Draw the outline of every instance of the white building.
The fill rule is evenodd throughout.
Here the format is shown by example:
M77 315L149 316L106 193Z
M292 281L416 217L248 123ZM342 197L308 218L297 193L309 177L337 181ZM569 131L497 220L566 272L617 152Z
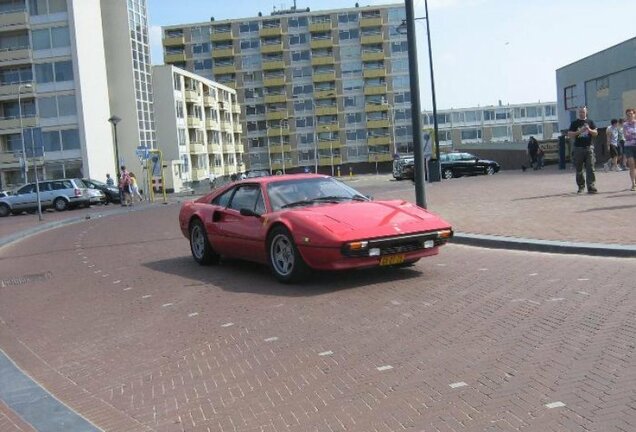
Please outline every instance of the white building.
M235 90L173 66L165 65L153 67L153 77L158 148L162 153L164 164L169 168L164 172L167 190L180 191L187 185L221 175L234 174L246 170L243 161L244 147L241 141L242 128L239 117L240 111Z
M151 77L145 0L0 0L0 187L7 189L25 182L21 166L23 147L20 127L41 127L44 155L35 159L40 178L85 177L104 179L106 173L114 173L116 164L112 128L108 120L114 114L122 119L117 128L120 158L124 164L136 161L135 148L141 144L154 147ZM33 167L29 159L28 179L33 180Z

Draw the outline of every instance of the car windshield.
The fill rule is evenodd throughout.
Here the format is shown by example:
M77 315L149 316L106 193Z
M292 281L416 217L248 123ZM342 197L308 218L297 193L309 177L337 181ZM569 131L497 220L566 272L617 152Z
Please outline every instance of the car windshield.
M329 177L311 178L285 180L274 182L269 184L267 190L273 212L286 208L327 203L335 203L354 200L359 201L366 201L369 199L357 191L341 182Z
M86 183L93 184L93 185L101 187L105 187L108 186L104 183L100 181L94 180L83 180L85 184Z

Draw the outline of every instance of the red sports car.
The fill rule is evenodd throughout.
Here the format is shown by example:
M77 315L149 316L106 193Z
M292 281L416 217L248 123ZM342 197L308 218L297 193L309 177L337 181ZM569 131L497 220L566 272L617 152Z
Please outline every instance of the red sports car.
M189 240L194 260L201 264L217 263L222 256L268 264L276 278L283 283L302 280L312 270L337 270L383 266L407 266L423 257L437 254L439 247L452 238L453 232L448 222L405 200L374 201L332 177L313 174L288 175L250 178L228 184L194 201L185 202L180 210L179 221L182 232Z

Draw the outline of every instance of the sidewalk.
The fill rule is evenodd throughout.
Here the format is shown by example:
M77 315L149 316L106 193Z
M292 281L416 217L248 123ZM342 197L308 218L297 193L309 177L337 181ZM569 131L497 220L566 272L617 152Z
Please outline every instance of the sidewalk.
M636 208L636 192L629 191L629 176L627 172L597 172L598 194L577 194L573 170L559 170L553 165L539 171L505 171L492 176L465 177L424 184L428 209L450 221L457 234L454 242L490 247L561 252L560 247L570 248L571 253L618 256L636 256L636 232L633 228ZM98 206L88 209L82 209L65 212L45 212L43 222L39 222L37 215L11 216L0 220L0 246L39 230L92 218L132 210L121 206ZM415 198L413 183L409 181L396 181L387 174L341 177L344 181L377 199L403 198L412 202ZM169 202L191 199L189 196L170 196ZM133 209L140 210L157 204L144 203Z

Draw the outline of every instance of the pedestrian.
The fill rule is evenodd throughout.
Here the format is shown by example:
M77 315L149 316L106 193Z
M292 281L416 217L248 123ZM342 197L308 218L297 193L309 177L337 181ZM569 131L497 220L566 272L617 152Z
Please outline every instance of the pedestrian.
M536 169L542 169L544 166L544 162L545 152L542 144L538 144L537 159L537 164L538 168Z
M537 140L532 135L528 141L527 150L528 154L530 158L530 165L534 170L538 170L538 160L537 158L539 149L539 145Z
M577 193L581 193L585 190L586 184L588 193L593 194L598 192L595 183L595 157L593 145L593 137L598 136L598 131L593 121L587 117L587 107L583 106L577 110L578 118L571 123L568 133L568 137L574 140L573 156L576 173L576 182L578 186ZM585 168L585 176L583 171Z
M617 119L612 119L610 125L606 130L606 149L609 153L609 157L607 161L604 165L604 170L607 171L611 170L614 171L619 171L618 166L618 138L619 132Z
M636 115L636 111L633 107L626 110L626 119L623 124L623 133L625 141L623 154L629 170L629 174L631 182L631 191L636 191Z
M140 192L136 178L134 173L130 172L129 174L130 178L131 194L131 205L135 198L138 198L140 202L144 200Z
M120 180L118 186L119 186L120 194L121 206L127 206L131 201L130 178L129 173L126 169L126 167L122 165L120 168Z
M106 185L110 187L113 187L114 185L114 180L110 175L108 172L106 175Z
M618 168L622 171L626 170L624 152L625 139L624 138L623 124L624 122L623 118L619 118L618 121Z

